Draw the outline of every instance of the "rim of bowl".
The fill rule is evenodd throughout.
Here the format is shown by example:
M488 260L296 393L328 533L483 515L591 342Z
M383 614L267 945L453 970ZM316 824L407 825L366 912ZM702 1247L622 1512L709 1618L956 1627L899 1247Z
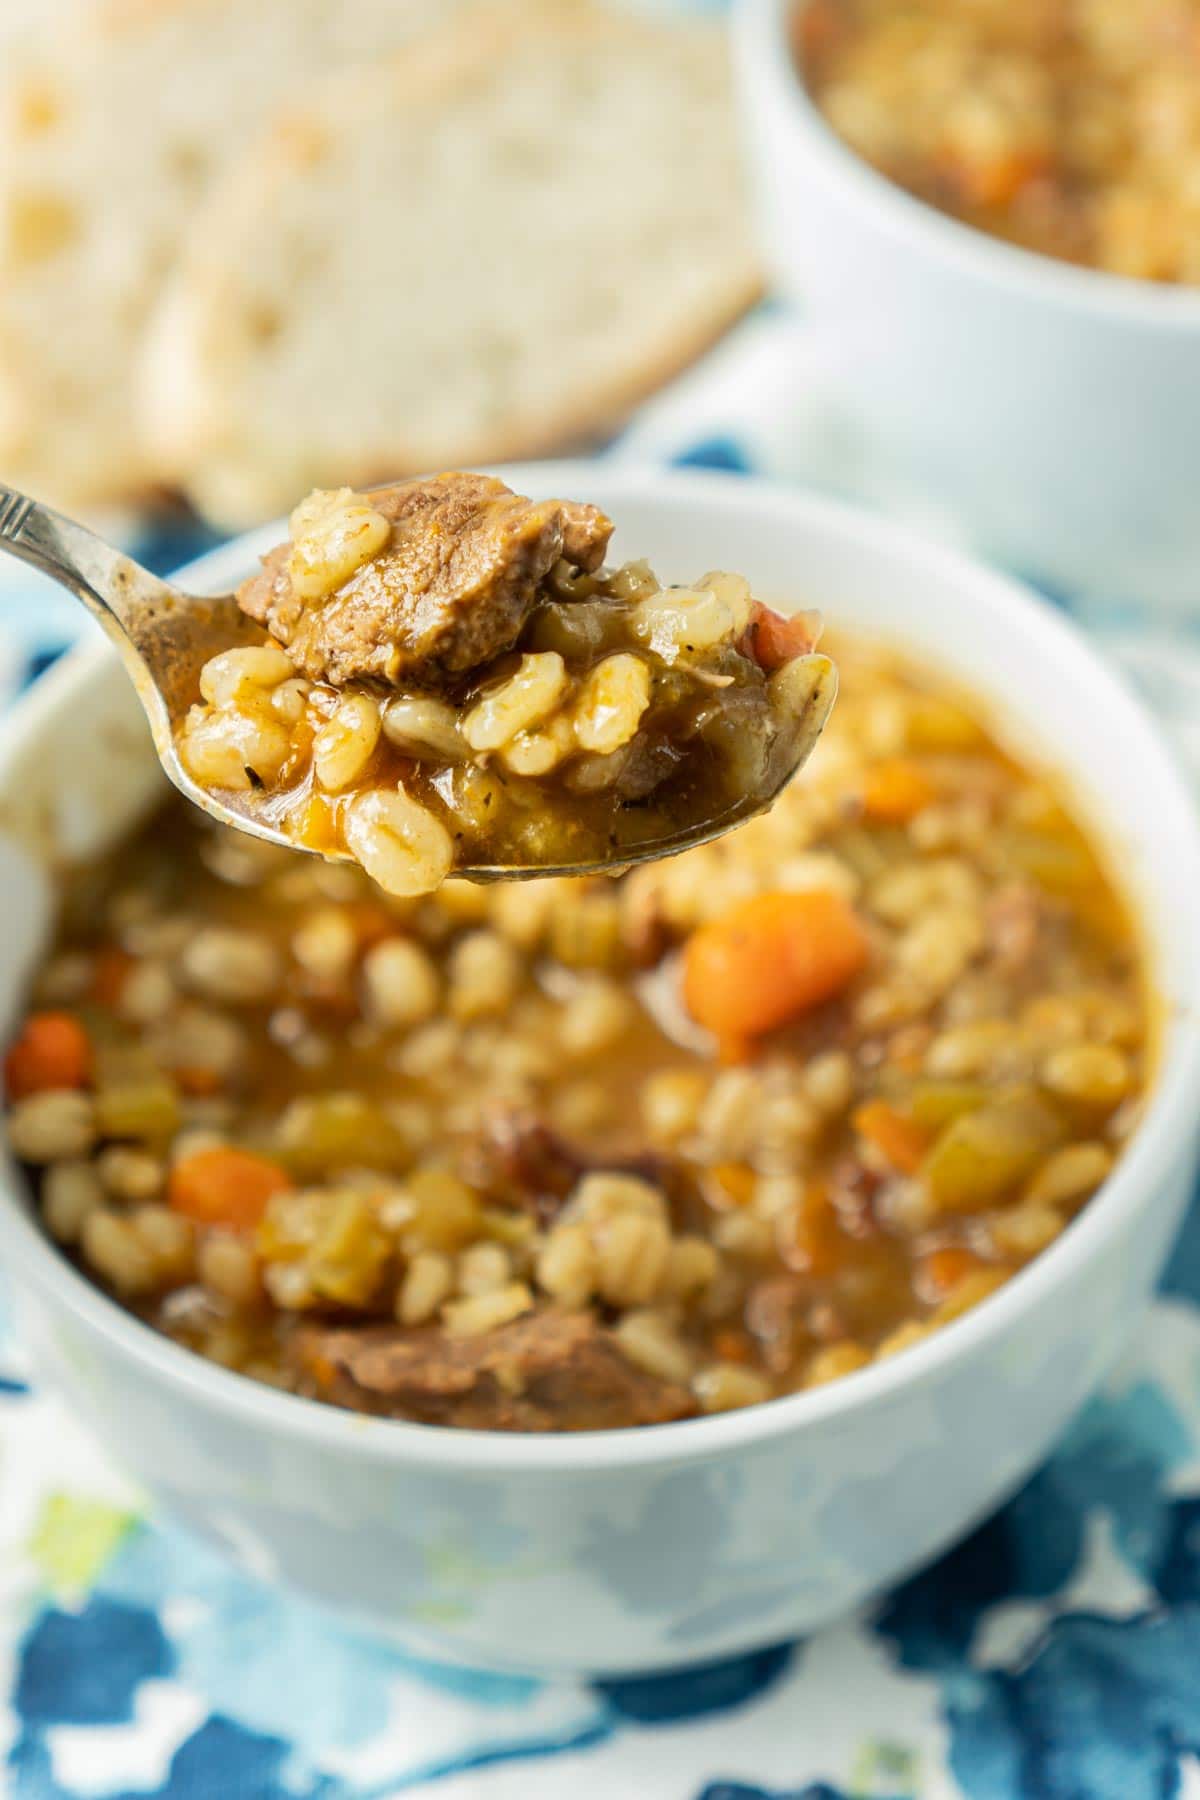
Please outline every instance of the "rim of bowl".
M747 68L766 91L769 103L785 117L806 154L817 159L845 204L872 215L886 230L916 242L924 250L1030 298L1073 309L1082 308L1146 326L1200 332L1200 291L1189 286L1152 282L1066 262L992 236L934 208L877 171L839 138L814 102L793 58L787 30L788 12L807 0L736 0L733 30Z
M834 1416L848 1417L885 1406L898 1389L934 1377L944 1365L983 1347L1093 1255L1157 1183L1170 1178L1181 1146L1191 1137L1200 1078L1200 964L1192 960L1186 998L1174 1019L1174 1041L1162 1061L1145 1116L1110 1177L1057 1240L978 1306L903 1353L822 1386L730 1412L668 1424L563 1434L491 1432L373 1417L285 1393L209 1362L147 1326L84 1275L44 1235L20 1198L20 1180L0 1180L0 1224L24 1271L60 1305L159 1383L178 1386L210 1411L236 1414L243 1422L354 1457L439 1471L579 1473L600 1468L667 1466L720 1457L786 1437ZM720 512L789 518L790 526L864 542L877 553L953 582L977 604L1019 620L1033 653L1046 655L1089 683L1105 731L1119 731L1161 808L1172 884L1200 889L1200 812L1147 709L1062 615L1025 585L892 521L836 500L742 476L569 460L498 469L499 475L551 493L590 483L602 504L619 507L622 489L641 501L689 502ZM15 756L115 653L101 642L80 645L43 678L0 726L0 787ZM279 521L233 540L179 570L179 580L213 592L282 535Z

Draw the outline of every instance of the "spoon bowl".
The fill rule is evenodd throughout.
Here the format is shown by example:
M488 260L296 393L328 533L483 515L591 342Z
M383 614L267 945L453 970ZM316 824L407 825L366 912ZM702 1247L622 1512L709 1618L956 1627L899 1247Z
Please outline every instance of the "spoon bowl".
M188 593L159 578L85 526L0 483L0 551L20 559L66 588L94 615L118 649L148 719L158 758L169 780L188 799L220 823L281 847L323 855L328 860L353 860L344 849L313 850L286 834L272 817L269 802L255 792L220 797L199 786L184 766L177 748L177 730L199 694L199 673L208 660L224 650L263 643L263 629L243 612L234 595L202 596ZM837 695L837 672L828 657L816 654L803 658L804 676L787 742L777 746L766 787L747 794L719 815L622 851L616 860L569 863L485 863L455 866L452 875L482 883L561 876L612 875L637 864L673 855L711 841L769 808L812 753Z

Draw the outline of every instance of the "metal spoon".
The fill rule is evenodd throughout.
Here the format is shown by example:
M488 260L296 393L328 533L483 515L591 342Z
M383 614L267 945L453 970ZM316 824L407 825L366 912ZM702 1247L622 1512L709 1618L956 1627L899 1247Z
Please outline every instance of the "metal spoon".
M176 745L176 729L197 697L199 672L207 660L224 649L263 642L263 630L243 613L232 594L213 597L191 595L158 578L85 527L0 483L0 549L50 576L85 605L115 643L148 717L158 757L170 781L192 802L223 824L292 850L305 850L254 810L253 794L233 805L198 786L181 762ZM484 864L456 866L452 874L478 881L605 873L674 854L714 839L766 809L809 756L827 720L837 691L836 671L827 657L809 656L811 684L799 697L791 743L775 747L768 791L756 791L718 817L635 847L622 847L619 862L585 862L569 865Z

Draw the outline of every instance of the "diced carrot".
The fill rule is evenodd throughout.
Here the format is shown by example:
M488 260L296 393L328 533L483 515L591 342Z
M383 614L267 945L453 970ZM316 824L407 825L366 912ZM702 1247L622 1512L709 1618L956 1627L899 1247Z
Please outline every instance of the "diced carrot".
M899 1027L889 1038L887 1046L887 1066L896 1072L912 1076L919 1075L924 1067L927 1050L934 1035L934 1028L926 1021L916 1021L911 1024Z
M790 1215L784 1214L777 1222L776 1242L781 1258L790 1269L820 1278L833 1277L843 1263L847 1252L847 1240L841 1228L828 1184L815 1178L806 1184L802 1202Z
M897 757L880 762L868 771L864 780L861 797L864 816L870 821L882 824L905 824L936 799L938 790L920 765L907 758Z
M784 616L757 602L753 602L749 624L739 646L744 654L752 658L768 673L799 656L808 654L815 646L820 636L821 622L819 615L813 612L800 612Z
M840 895L817 889L795 892L768 892L738 903L721 917L695 931L685 947L683 963L683 998L690 1015L723 1042L752 1038L806 1012L840 993L865 965L870 951L865 929L848 903Z
M110 946L99 952L94 965L91 984L91 996L98 1004L111 1008L118 1004L135 959L128 953L115 946Z
M717 1206L734 1208L748 1205L753 1197L756 1181L755 1171L749 1166L741 1163L724 1163L713 1166L709 1172L709 1189Z
M175 1210L200 1224L225 1226L236 1230L252 1228L260 1220L272 1195L290 1189L293 1183L283 1167L270 1159L232 1146L200 1150L181 1159L172 1169L168 1185L168 1201Z
M883 1100L872 1100L858 1107L852 1115L853 1128L880 1152L898 1172L908 1175L916 1174L929 1147L931 1135Z
M93 1067L93 1048L86 1029L73 1015L60 1012L43 1012L30 1015L6 1056L4 1068L6 1090L10 1099L20 1099L44 1090L84 1088L89 1084Z
M947 1246L928 1253L921 1259L916 1272L917 1285L922 1297L929 1303L936 1303L957 1288L964 1279L981 1268L981 1259L972 1251L963 1247Z
M1008 207L1029 184L1045 178L1055 172L1053 159L1046 149L1035 146L1001 149L991 153L976 151L968 154L960 147L947 143L936 158L938 176L961 205L983 210Z
M294 841L320 854L330 854L338 848L337 807L334 798L313 791L296 813L292 827Z
M1052 167L1051 157L1044 150L1029 148L962 163L958 170L960 186L968 203L981 207L992 208L1009 206L1027 185L1048 175Z
M747 1332L739 1327L722 1327L713 1334L712 1345L714 1354L720 1361L745 1364L754 1361L754 1346Z
M281 786L286 788L300 778L311 762L313 740L315 736L315 729L310 717L302 716L300 720L290 727L290 746L288 755L279 773L278 779Z
M219 1093L222 1086L222 1079L218 1072L213 1069L195 1065L176 1068L172 1072L177 1086L184 1095L190 1098L209 1098Z
M337 1366L333 1361L316 1349L310 1346L304 1353L305 1366L321 1389L327 1391L332 1388L337 1376Z

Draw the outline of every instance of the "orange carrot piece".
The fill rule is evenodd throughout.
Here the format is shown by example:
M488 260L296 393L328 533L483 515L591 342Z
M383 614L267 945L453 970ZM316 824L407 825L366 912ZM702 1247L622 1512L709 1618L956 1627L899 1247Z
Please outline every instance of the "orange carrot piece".
M958 172L960 187L968 204L986 208L997 208L1011 205L1024 188L1048 175L1052 168L1052 158L1043 151L1028 149L961 162Z
M934 1304L948 1295L966 1278L982 1266L980 1257L965 1247L947 1246L928 1253L920 1261L917 1271L917 1284L923 1298Z
M742 1364L748 1364L754 1361L754 1346L748 1334L744 1329L734 1326L721 1327L713 1334L712 1347L715 1355L720 1361Z
M739 903L715 921L696 930L686 945L683 962L683 998L690 1015L723 1042L752 1038L806 1012L839 994L866 964L870 949L865 929L848 903L838 894L816 889L797 892L768 892Z
M757 602L753 602L749 623L740 645L743 653L757 661L762 669L769 673L795 658L809 653L818 641L822 629L819 614L811 612L800 612L784 616Z
M6 1090L10 1099L17 1100L49 1089L79 1089L87 1086L91 1078L93 1063L92 1045L84 1026L71 1014L50 1011L29 1015L5 1059L4 1070Z
M181 1159L172 1169L168 1185L168 1201L175 1210L199 1224L225 1226L236 1230L249 1229L259 1222L273 1194L291 1189L292 1183L285 1169L273 1160L232 1146L201 1150Z
M931 1140L924 1130L883 1100L872 1100L858 1107L852 1115L853 1128L880 1152L898 1172L908 1175L915 1174L920 1167Z
M827 1182L817 1178L806 1183L802 1204L791 1213L781 1216L777 1225L777 1247L782 1260L790 1269L823 1279L832 1278L844 1264L849 1243L841 1228Z
M310 1346L303 1352L304 1362L307 1369L322 1390L327 1391L331 1390L337 1377L338 1367L332 1360Z
M880 762L866 773L861 796L864 816L870 821L883 824L905 824L936 799L938 790L922 768L908 758L896 757Z
M756 1183L755 1171L748 1165L739 1163L725 1163L715 1165L709 1170L708 1190L717 1206L721 1208L736 1208L749 1205L753 1197Z
M184 1095L190 1098L209 1098L219 1093L223 1084L221 1075L215 1070L197 1065L189 1065L177 1068L172 1072L177 1086Z

